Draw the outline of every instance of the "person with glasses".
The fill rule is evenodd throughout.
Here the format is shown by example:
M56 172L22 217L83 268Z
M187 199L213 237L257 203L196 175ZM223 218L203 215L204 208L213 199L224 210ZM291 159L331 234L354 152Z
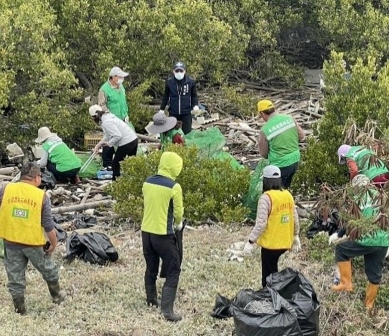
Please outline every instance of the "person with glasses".
M167 105L169 105L168 110L169 116L173 117L182 122L182 130L184 134L190 133L192 129L192 116L191 114L192 110L199 110L198 103L198 99L196 85L195 81L193 79L186 75L186 66L182 61L175 63L173 70L173 77L168 78L165 84L165 89L159 112L163 114Z
M0 237L4 239L4 263L8 279L8 289L11 295L16 313L23 315L27 313L25 302L26 274L27 265L29 261L39 271L46 282L53 302L59 304L66 298L66 292L60 290L58 268L50 256L57 245L55 226L51 212L51 201L44 191L38 188L41 183L42 174L39 166L35 163L29 162L21 168L20 180L15 183L9 183L0 190ZM49 243L45 242L47 236Z

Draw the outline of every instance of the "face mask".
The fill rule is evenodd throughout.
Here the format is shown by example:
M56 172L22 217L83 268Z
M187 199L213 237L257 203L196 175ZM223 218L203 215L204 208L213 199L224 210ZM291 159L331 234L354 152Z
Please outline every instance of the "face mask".
M184 72L175 72L174 75L177 80L182 80L184 77Z
M118 78L117 83L119 85L121 85L123 83L124 79L125 78Z

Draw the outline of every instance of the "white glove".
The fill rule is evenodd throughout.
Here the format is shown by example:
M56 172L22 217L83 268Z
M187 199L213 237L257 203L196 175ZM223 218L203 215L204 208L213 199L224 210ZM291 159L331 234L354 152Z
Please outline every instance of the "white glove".
M330 236L328 242L329 242L329 246L330 245L334 243L340 239L340 237L339 237L337 232L335 233L334 233Z
M129 118L127 115L124 119L125 122L128 123L129 123Z
M243 254L246 255L251 255L253 250L254 250L255 246L254 242L252 245L250 242L246 242L246 243L243 250Z
M165 111L163 110L159 110L158 113L163 113L164 115Z
M292 247L292 251L295 253L297 253L301 251L301 244L300 239L298 235L295 235L294 238Z
M196 104L193 108L194 111L198 111L199 109L199 108Z
M388 258L389 254L389 248L388 248L385 258L385 259Z
M182 221L177 225L175 225L175 231L181 231L183 227L183 221Z

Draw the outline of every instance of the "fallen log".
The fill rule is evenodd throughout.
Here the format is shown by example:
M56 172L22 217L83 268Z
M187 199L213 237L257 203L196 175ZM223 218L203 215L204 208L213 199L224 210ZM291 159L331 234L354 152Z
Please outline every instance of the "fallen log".
M100 206L107 206L112 204L114 200L100 200L102 201L88 202L90 203L72 205L54 208L51 209L52 214L59 214L67 212L78 211L85 210L91 208L96 208Z
M5 175L12 174L14 172L18 171L17 167L3 167L5 168L0 168L0 174Z
M91 191L92 186L91 188L91 186L87 186L89 187L87 188L84 196L80 203L81 204L85 204L85 203L88 198Z

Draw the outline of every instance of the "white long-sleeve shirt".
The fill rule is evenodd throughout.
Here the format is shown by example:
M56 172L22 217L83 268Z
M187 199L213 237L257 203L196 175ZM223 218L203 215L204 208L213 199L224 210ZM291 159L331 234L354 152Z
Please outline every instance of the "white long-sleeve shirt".
M112 114L110 113L103 114L101 119L103 124L101 124L104 134L103 139L99 142L98 146L101 146L102 143L107 143L109 147L117 146L119 147L127 144L135 140L137 137L136 133L129 127L129 125Z

